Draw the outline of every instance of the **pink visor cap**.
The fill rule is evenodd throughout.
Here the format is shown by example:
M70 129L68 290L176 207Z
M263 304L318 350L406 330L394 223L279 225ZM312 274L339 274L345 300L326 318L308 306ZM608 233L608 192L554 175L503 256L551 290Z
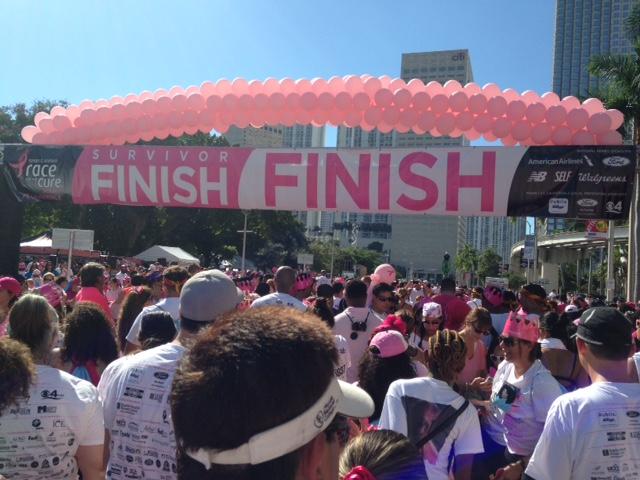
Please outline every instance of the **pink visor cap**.
M376 334L372 339L369 346L370 351L381 358L387 358L399 355L407 351L408 344L404 337L400 332L393 330L387 330Z

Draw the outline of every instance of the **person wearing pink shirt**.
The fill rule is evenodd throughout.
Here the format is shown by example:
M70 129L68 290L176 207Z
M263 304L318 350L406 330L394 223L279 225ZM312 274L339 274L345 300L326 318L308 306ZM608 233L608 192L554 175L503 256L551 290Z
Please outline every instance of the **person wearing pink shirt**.
M103 294L105 277L104 276L105 269L101 264L91 262L84 265L81 269L79 273L81 288L75 297L75 303L86 302L95 303L101 308L109 320L113 323L108 298Z

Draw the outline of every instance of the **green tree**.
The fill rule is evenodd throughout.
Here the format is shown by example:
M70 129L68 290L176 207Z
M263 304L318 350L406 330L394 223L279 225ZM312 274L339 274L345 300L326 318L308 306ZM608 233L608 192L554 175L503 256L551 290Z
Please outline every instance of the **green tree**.
M516 291L522 286L527 283L526 278L522 275L518 274L514 272L509 272L507 276L509 289Z
M637 145L640 137L640 4L636 3L633 8L625 23L625 32L632 44L634 52L629 55L596 55L591 58L589 68L591 74L607 80L607 87L599 94L607 108L617 109L625 115L625 125L631 129L633 145ZM635 302L640 298L640 269L637 264L640 259L640 224L639 220L640 198L640 171L636 169L633 198L629 218L629 252L628 265L630 266L627 278L627 298Z
M478 268L478 263L479 259L477 250L467 243L458 252L455 258L455 263L456 271L463 274L470 273L470 285L474 285L474 275Z
M494 277L499 274L500 266L502 262L502 258L491 248L489 248L481 253L478 258L478 268L477 272L482 282L487 277Z

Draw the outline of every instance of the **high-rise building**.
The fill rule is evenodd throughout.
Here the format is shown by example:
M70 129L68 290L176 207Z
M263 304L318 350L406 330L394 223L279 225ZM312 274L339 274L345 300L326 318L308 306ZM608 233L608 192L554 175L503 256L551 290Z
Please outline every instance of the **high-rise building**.
M522 217L504 218L506 217L468 217L467 221L466 242L480 252L492 248L502 259L502 264L509 264L511 256L511 249L514 244L524 239L526 234L526 218Z
M231 126L224 136L231 146L238 147L274 148L284 146L283 139L284 127L279 126L265 126L258 128L253 127L239 128L235 126Z
M637 0L557 0L554 57L553 89L561 98L568 95L586 96L602 87L601 80L589 74L588 66L591 56L601 54L632 54L632 47L624 31L624 22Z

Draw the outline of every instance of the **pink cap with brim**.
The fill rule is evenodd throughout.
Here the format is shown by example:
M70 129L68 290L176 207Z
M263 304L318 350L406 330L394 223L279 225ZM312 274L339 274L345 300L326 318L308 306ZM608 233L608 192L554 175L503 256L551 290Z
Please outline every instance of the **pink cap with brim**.
M373 353L382 358L394 357L407 351L408 345L404 337L400 332L393 330L387 330L389 331L378 332L371 340L369 347L375 347L378 351Z
M535 343L538 341L539 335L539 316L535 314L528 314L521 309L516 312L511 312L508 318L502 333L502 336L515 338Z
M15 295L20 295L22 289L20 283L15 279L11 277L2 277L0 280L0 290L6 290Z

